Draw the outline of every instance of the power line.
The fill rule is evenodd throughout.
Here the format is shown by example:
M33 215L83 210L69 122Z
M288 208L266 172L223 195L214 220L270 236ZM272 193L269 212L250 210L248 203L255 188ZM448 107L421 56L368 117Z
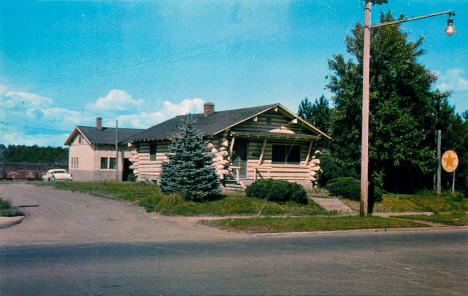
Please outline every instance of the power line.
M53 83L96 78L110 76L122 73L125 71L136 71L169 64L200 57L234 48L253 43L262 40L286 34L306 28L317 23L314 21L301 26L294 28L277 32L261 37L249 40L232 45L211 50L194 53L208 47L247 35L272 27L269 24L263 27L230 37L187 50L172 54L125 66L122 66L111 69L94 72L89 74L76 75L54 78L56 79L45 79L29 81L17 81L5 82L9 84L21 84L44 83ZM169 61L164 61L172 58L177 58ZM155 64L150 64L159 61L163 61ZM187 54L190 56L183 56Z

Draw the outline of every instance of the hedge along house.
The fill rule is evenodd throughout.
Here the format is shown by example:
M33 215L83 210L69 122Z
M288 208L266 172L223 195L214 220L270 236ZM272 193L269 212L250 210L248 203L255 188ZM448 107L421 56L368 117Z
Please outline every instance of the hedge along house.
M102 127L102 118L96 118L96 127L82 126L76 126L64 144L69 146L69 172L73 175L73 179L77 181L110 180L127 180L129 174L132 173L129 160L132 156L131 149L126 142L130 137L137 133L142 131L142 129L113 128ZM118 159L116 148L116 138L118 149Z
M279 104L225 111L215 112L213 103L205 103L203 114L192 114L197 129L208 143L208 150L213 153L213 164L216 168L223 185L232 182L245 186L260 178L281 179L300 183L308 187L312 186L320 167L313 144L324 137L330 141L330 137ZM158 182L163 162L168 160L166 153L170 153L169 146L173 136L177 134L187 115L182 115L171 119L154 126L133 136L130 144L134 149L131 167L140 181L146 180Z

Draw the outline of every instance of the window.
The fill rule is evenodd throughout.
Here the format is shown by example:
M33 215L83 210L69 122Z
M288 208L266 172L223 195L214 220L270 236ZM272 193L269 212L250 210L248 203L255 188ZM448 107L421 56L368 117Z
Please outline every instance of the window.
M300 163L300 146L284 145L273 145L272 148L272 162L275 163Z
M101 167L99 168L104 169L108 169L108 158L106 157L101 157Z
M267 124L271 124L271 117L268 117L266 118Z
M116 169L116 158L110 158L109 169Z
M72 157L71 160L71 168L79 168L79 158L77 157Z
M156 160L157 152L157 145L155 144L150 144L150 161L154 161Z

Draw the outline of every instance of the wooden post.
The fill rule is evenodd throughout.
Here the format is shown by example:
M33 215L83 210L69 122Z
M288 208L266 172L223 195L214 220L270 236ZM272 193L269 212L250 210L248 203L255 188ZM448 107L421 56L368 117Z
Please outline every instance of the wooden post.
M236 138L234 137L233 136L230 148L230 154L232 157L233 149L235 141Z
M305 162L306 167L307 166L309 162L311 152L313 144L313 141L311 141L309 147L307 155Z
M267 141L267 139L266 137L263 143L262 151L259 159L259 165L261 165L263 160L264 153Z

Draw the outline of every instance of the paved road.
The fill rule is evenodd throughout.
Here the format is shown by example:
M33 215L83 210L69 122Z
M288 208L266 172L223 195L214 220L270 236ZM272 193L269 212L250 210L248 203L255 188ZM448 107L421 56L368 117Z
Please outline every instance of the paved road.
M467 295L468 261L468 229L375 232L365 231L307 235L257 236L224 232L198 225L183 218L169 218L147 213L125 203L39 187L0 185L0 194L13 196L13 203L21 202L30 215L23 223L8 229L0 230L2 266L0 277L0 295L99 295L214 294L329 294L448 295ZM112 232L107 234L100 227Z

